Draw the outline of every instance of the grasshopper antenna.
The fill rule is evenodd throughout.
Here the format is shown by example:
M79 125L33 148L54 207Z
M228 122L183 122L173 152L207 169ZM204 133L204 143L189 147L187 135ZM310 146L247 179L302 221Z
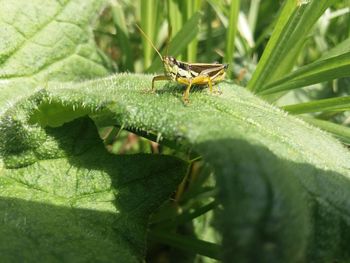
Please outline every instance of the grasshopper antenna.
M163 62L163 57L156 47L155 46L151 40L145 33L138 24L135 24L138 29L141 33L151 45L153 48L157 53Z

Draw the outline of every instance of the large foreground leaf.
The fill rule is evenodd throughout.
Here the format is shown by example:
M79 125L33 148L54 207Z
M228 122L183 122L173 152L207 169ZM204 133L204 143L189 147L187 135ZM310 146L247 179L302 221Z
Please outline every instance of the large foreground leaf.
M147 222L149 214L173 192L186 170L184 163L172 157L144 155L116 156L107 153L90 119L80 119L55 129L49 128L44 129L37 126L27 126L24 113L19 109L11 112L1 124L1 142L3 157L3 164L0 170L0 214L1 220L0 243L1 258L3 262L38 262L44 259L48 262L110 262L120 258L125 262L139 262L144 253ZM11 130L12 124L16 130Z
M205 160L210 163L217 175L221 194L220 199L224 208L219 225L224 226L224 258L236 255L238 262L253 262L257 258L265 259L262 262L295 262L305 259L335 259L349 256L339 249L349 238L341 230L348 230L350 222L349 217L350 206L349 199L349 153L339 142L323 132L269 105L238 86L222 84L223 95L217 97L200 90L192 92L190 105L184 106L181 99L181 90L176 86L166 86L154 94L148 93L152 76L125 74L78 84L53 84L35 94L21 106L31 113L31 122L46 126L59 126L87 113L99 126L112 125L119 125L150 136L154 135L193 149L204 156ZM16 121L12 120L6 130L15 131ZM252 251L258 252L252 259ZM328 222L324 216L333 219ZM260 250L252 250L259 246ZM242 222L247 228L242 228Z
M2 262L111 262L121 258L123 262L139 262L144 255L147 222L149 214L159 205L168 198L185 172L186 164L172 157L139 155L127 156L113 156L106 152L90 119L82 119L56 129L44 128L28 123L31 112L25 109L31 104L13 107L18 101L24 100L36 90L45 87L48 80L70 81L102 76L109 74L93 40L91 23L98 15L105 1L101 0L73 0L59 1L50 0L46 1L0 1L0 113L1 117L0 126L0 219L0 253ZM52 111L56 107L49 107L47 111ZM6 115L2 115L10 108Z
M120 75L79 83L47 83L47 80L63 81L84 79L108 74L93 42L89 23L99 11L104 1L73 0L69 1L23 1L1 1L0 92L0 148L1 160L0 173L1 217L0 246L2 259L9 261L114 261L137 261L142 257L148 215L171 193L184 170L184 163L170 157L137 155L133 156L113 156L107 153L101 145L92 120L99 126L118 125L176 147L192 148L204 157L217 176L220 206L217 215L217 226L222 233L223 243L222 256L225 261L246 262L287 262L314 261L329 262L348 259L349 225L350 154L340 143L325 133L266 103L238 86L222 84L223 95L216 96L197 89L191 96L191 104L184 107L178 86L166 86L155 94L144 92L150 89L151 75ZM322 6L313 0L311 5L295 5L304 2L290 0L286 6L285 13L292 12L281 24L269 50L280 40L300 39L288 58L292 58L300 48L305 34L330 1L322 1ZM249 87L256 90L288 70L294 60L290 59L286 69L274 64L285 52L276 51L268 63L268 51L261 69ZM299 15L306 19L308 13L314 17L305 26ZM290 30L285 34L280 34L286 24Z

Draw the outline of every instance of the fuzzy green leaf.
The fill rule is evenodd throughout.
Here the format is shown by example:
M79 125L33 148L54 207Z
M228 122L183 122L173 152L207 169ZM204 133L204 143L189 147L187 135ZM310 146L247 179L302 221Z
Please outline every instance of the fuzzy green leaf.
M51 53L39 45L28 53L18 51L18 72L12 73L6 62L1 64L0 156L1 194L1 247L9 261L38 261L44 258L48 261L83 261L87 256L90 261L110 261L121 258L131 261L139 261L143 254L147 217L171 192L186 168L182 162L171 157L129 156L114 156L107 153L98 138L95 127L117 125L141 134L190 148L200 154L214 171L218 182L219 202L216 225L222 233L223 245L219 255L229 263L233 255L236 262L259 262L345 261L350 259L346 248L350 240L350 202L350 154L337 140L316 128L268 104L242 88L231 84L221 84L222 95L207 94L205 90L194 87L190 97L191 103L185 107L182 102L182 89L177 85L166 85L155 94L149 93L152 76L124 74L82 82L54 82L46 83L47 79L59 81L82 79L106 74L106 70L97 62L87 68L74 59L68 59L69 63L46 70L46 60L54 62L58 53L65 52L66 48L58 49ZM266 82L276 79L293 65L291 58L296 55L308 30L321 12L331 1L307 1L311 4L297 6L305 1L291 1L287 2L286 20L276 26L278 33L269 46L269 53L279 45L285 52L291 44L298 48L287 54L286 67L280 68L277 63L284 56L276 53L266 67L261 62L254 80L260 82L255 90ZM74 22L80 19L77 10L82 12L83 21L89 21L102 2L72 0L53 10L69 10ZM1 62L11 58L19 49L16 41L8 41L16 45L2 45ZM11 6L32 8L42 6L39 0L25 6L25 1L2 4L9 10ZM35 19L33 23L18 23L25 29L27 24L39 32L45 23ZM19 40L7 29L0 32L3 39ZM12 11L2 9L0 18L2 23ZM47 12L38 12L45 17L47 13L52 18L57 13L48 8ZM89 45L87 55L97 54L95 46ZM69 23L61 30L57 29L58 35L63 32L71 28ZM88 23L82 22L85 32L90 33ZM285 25L291 30L280 35ZM35 66L26 68L28 60ZM88 43L92 43L91 33L87 38ZM45 32L45 36L55 37ZM76 45L81 46L78 39Z
M147 221L150 213L169 197L186 170L186 164L174 157L140 155L126 156L113 156L105 150L94 125L89 119L79 119L62 126L63 120L73 120L90 112L80 108L71 115L70 111L56 111L63 105L52 105L47 108L40 108L49 114L55 113L51 120L53 126L61 126L55 129L41 127L35 124L35 117L30 118L30 112L26 108L31 104L23 104L24 108L12 106L18 101L26 100L30 94L46 87L48 80L64 81L77 80L103 76L108 73L95 45L90 24L101 10L105 1L72 0L68 1L31 1L1 2L0 17L0 132L0 191L1 223L0 240L1 262L110 262L122 257L123 262L139 262L144 256Z
M0 90L0 103L1 107L0 112L4 110L3 105L8 104L31 92L40 82L43 87L46 81L59 80L63 81L78 80L107 75L108 74L94 42L91 25L91 21L95 20L106 0L67 0L61 1L49 0L44 3L40 0L28 1L24 0L14 1L0 0ZM26 81L26 85L20 85ZM14 93L15 88L18 92Z
M118 156L107 153L91 120L87 119L79 119L57 128L44 128L26 123L26 113L19 108L8 113L1 126L1 149L3 161L1 169L0 192L1 222L0 241L1 257L4 262L40 262L44 257L47 262L110 262L119 257L125 262L138 262L144 255L147 221L150 213L170 195L186 170L186 165L181 161L169 156L136 155Z
M223 262L300 262L306 259L305 255L307 250L308 240L312 231L312 226L310 220L312 212L308 208L307 194L303 190L297 177L304 173L311 177L319 174L313 166L292 162L279 158L264 147L253 145L243 140L235 140L223 139L220 143L226 146L226 152L232 159L230 171L222 165L216 165L215 169L218 174L218 183L221 187L219 195L223 208L218 214L219 226L223 241ZM212 150L209 154L213 159L218 153L219 149L212 143Z
M331 133L337 138L344 143L348 145L350 144L350 128L345 126L328 121L323 120L309 117L304 117L303 115L303 119L309 123L318 127L319 127L324 130Z
M348 236L341 236L340 225L349 230L349 196L350 180L349 166L350 156L348 152L337 140L296 118L264 102L238 86L222 84L223 96L211 95L199 89L195 90L190 96L191 102L189 106L184 106L181 99L182 91L178 86L166 85L155 94L147 93L153 76L124 74L82 83L52 84L24 103L32 105L26 110L32 112L30 121L46 126L58 126L79 116L88 114L98 126L117 125L140 132L154 135L194 149L212 166L219 180L220 192L225 216L230 215L226 221L219 220L226 230L230 226L232 230L224 232L231 243L224 241L224 256L229 254L233 245L238 256L237 261L244 261L248 252L253 251L255 246L263 245L258 253L265 261L290 262L290 254L298 255L296 259L316 258L320 251L330 259L345 257L332 246L317 246L318 242L323 239L322 232L317 232L319 228L334 232L338 239L338 244L349 240ZM330 214L338 220L336 224L322 221L322 213ZM239 209L241 218L237 221L232 213L235 209ZM240 231L243 221L247 223L248 232ZM241 244L237 244L235 240L246 240ZM256 258L248 258L252 263ZM61 113L58 119L56 113ZM52 111L45 110L52 107Z
M29 77L36 80L59 79L63 81L80 79L84 76L97 76L106 75L106 71L97 52L92 36L90 21L95 18L105 1L101 0L95 1L71 1L67 0L63 1L54 1L52 0L45 2L45 9L42 8L43 2L38 0L29 2L24 0L11 2L2 1L0 12L1 24L0 31L1 39L6 39L0 43L0 78L8 80ZM26 12L19 12L19 10L26 10Z

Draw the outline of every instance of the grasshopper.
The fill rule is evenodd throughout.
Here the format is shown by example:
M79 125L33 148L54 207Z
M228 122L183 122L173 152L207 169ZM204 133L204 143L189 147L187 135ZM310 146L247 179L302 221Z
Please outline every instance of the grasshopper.
M164 75L158 75L152 78L152 93L155 89L154 85L156 81L169 80L174 81L178 83L183 84L187 86L185 91L183 94L183 99L184 103L189 103L189 95L192 85L208 85L211 94L213 90L213 85L223 80L225 76L228 64L211 63L192 63L184 62L177 60L174 57L166 55L164 57L158 50L150 39L136 23L137 28L151 45L158 55L163 63L164 69ZM167 45L166 51L168 48L168 42ZM168 37L170 39L170 33Z

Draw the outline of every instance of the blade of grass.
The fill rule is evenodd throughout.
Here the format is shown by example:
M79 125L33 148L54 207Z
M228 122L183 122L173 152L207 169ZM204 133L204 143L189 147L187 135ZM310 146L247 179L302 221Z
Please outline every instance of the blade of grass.
M323 55L320 59L320 60L324 60L330 58L342 55L349 53L350 53L350 37L349 37L331 49Z
M201 15L198 11L197 13L196 13L192 16L190 20L187 21L181 29L175 36L169 45L169 55L175 56L179 55L196 36L197 36L199 29L198 27ZM161 61L157 58L153 62L151 66L145 71L147 72L155 72L161 69L162 67Z
M168 0L168 21L170 28L171 26L172 34L176 35L181 29L184 23L184 11L179 7L183 6L184 2L179 1L175 0ZM183 54L176 55L179 60L183 60ZM169 36L170 39L173 36Z
M304 116L300 116L300 118L301 118L307 122L324 130L331 133L332 134L341 141L345 144L350 144L350 128L328 121L313 118Z
M348 14L348 18L347 21L348 19L348 24L350 24L350 11ZM347 33L349 38L350 36L350 27L348 27L348 32ZM350 10L350 0L347 0L347 4Z
M123 54L123 61L121 70L133 72L134 70L133 57L132 55L131 44L126 24L123 7L117 2L112 5L112 12L113 22L117 32L117 40Z
M213 12L212 7L207 2L206 7L206 16L207 14L206 21L206 25L207 29L206 34L207 34L206 39L206 56L208 60L208 61L212 61L213 53L212 54L213 46L213 32L212 28Z
M294 65L297 60L298 56L315 24L326 10L328 8L334 3L339 0L296 0L299 10L305 10L301 15L295 29L290 37L289 41L287 42L284 50L285 52L281 58L278 65L277 64L276 71L271 76L269 81L273 81L278 79L292 70Z
M188 0L187 2L186 0L187 8L187 20L191 18L196 12L200 11L201 5L201 0ZM197 51L198 41L197 37L195 37L188 46L187 51L187 61L191 62L195 62L197 57Z
M140 0L141 10L141 26L146 35L151 39L153 43L155 42L156 30L156 23L158 4L158 0L148 0L146 1ZM143 45L144 61L144 68L148 68L151 64L154 53L154 51L150 43L144 38L142 38Z
M310 0L305 2L293 0L288 0L285 4L279 17L276 26L253 76L248 85L248 89L256 92L261 90L263 86L271 82L280 78L292 69L300 51L308 34L317 20L327 8L335 2L335 0Z
M259 94L263 95L275 93L282 91L285 91L298 88L339 78L346 77L350 76L350 53L344 55L332 58L325 60L315 62L309 65L303 67L293 72L282 79L272 83L266 86Z
M207 0L207 1L212 8L215 12L222 24L226 27L228 26L228 21L227 17L229 16L227 9L224 4L223 1L217 0Z
M182 14L179 6L180 2L175 0L168 0L167 4L168 10L168 22L171 28L172 32L172 34L176 35L181 29L183 27L183 23L184 23ZM177 57L180 61L182 59L182 55L178 55Z
M210 211L215 208L218 204L216 201L213 201L209 203L192 211L187 211L184 213L178 216L170 218L171 219L167 218L167 219L160 222L155 222L156 227L159 228L165 229L166 228L173 228L174 226L184 224Z
M343 111L350 110L350 95L345 97L330 98L328 99L316 100L304 103L300 103L296 104L283 106L282 108L287 111L293 114L299 114L315 112L322 112L339 111Z
M261 0L254 0L256 1L251 1L249 11L248 20L251 32L254 34L257 20L258 16L259 9L260 3Z
M234 54L238 53L240 57L246 57L247 55L254 46L255 45L254 41L253 34L250 29L249 26L248 22L247 17L243 12L239 12L237 28L237 31L235 41L235 45Z
M272 20L274 21L272 22L262 31L258 37L255 42L255 45L249 50L248 55L252 56L252 54L256 52L261 45L265 42L265 40L269 38L271 33L273 30L274 26L276 22L276 20Z
M290 0L285 2L284 6L277 21L271 37L258 64L257 68L248 84L248 89L255 91L259 90L259 86L260 86L265 82L268 75L273 69L273 66L281 55L276 52L281 49L279 48L288 41L288 35L290 35L297 21L295 21L298 17L298 9L296 4L294 0Z
M235 38L236 36L238 19L240 6L240 0L232 0L231 3L230 7L229 24L227 30L226 45L226 49L224 61L230 64L231 65L233 64L233 60L235 43ZM232 77L232 71L231 69L228 73L229 77Z
M192 252L211 258L215 259L220 260L220 246L216 244L205 241L192 238L174 233L173 232L170 236L169 232L154 231L149 232L149 237L154 240L163 243L183 250Z
M300 68L296 70L284 77L263 87L261 92L258 93L264 95L298 88L313 84L331 80L344 77L350 76L350 37L332 49L324 55L318 60Z

